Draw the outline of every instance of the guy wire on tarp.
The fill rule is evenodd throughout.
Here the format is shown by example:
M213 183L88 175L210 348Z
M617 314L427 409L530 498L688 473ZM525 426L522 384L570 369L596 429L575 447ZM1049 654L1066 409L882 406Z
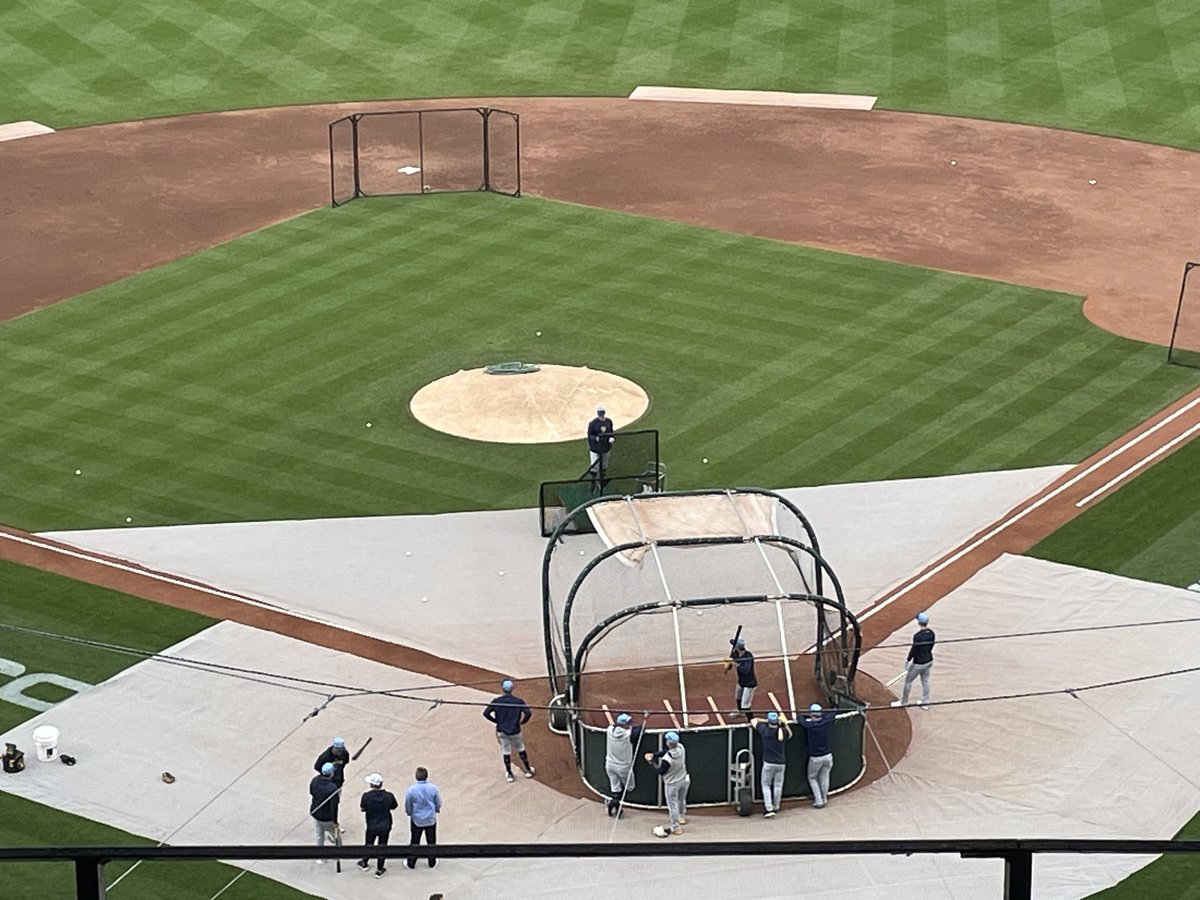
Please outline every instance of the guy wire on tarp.
M432 709L441 705L485 708L491 701L454 700L414 695L418 691L457 688L475 688L481 684L494 684L494 679L481 682L444 683L399 689L375 689L315 680L171 656L164 654L0 623L0 630L20 633L105 649L141 657L146 660L182 666L247 681L296 690L306 689L262 680L268 678L325 688L324 692L310 689L304 692L326 697L318 711L334 700L368 696L377 696L428 703ZM1200 672L1200 666L1192 666L1080 686L932 701L926 706L945 706L1066 695ZM1007 634L959 639L972 641L1126 628L1200 622L1200 616L1176 619ZM603 715L605 708L580 707L578 711ZM550 711L558 708L548 705L528 704L532 710ZM829 710L842 713L863 712L859 707ZM710 709L686 711L691 715L710 714ZM878 712L888 707L870 707ZM338 693L328 694L327 689L334 689ZM709 661L720 664L724 658ZM909 647L906 643L891 647Z

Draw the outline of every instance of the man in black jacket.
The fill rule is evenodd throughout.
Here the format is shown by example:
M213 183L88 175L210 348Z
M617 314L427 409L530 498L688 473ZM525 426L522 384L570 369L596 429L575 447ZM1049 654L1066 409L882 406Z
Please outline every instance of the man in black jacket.
M345 777L345 768L350 762L350 752L346 749L344 739L340 737L335 737L330 747L326 748L314 763L314 770L320 773L326 763L330 763L334 766L333 779L339 788L343 786Z
M398 808L398 800L391 792L384 790L382 776L374 772L364 779L371 789L361 795L360 809L365 815L366 834L364 842L367 847L377 843L381 846L387 846L393 823L392 811ZM385 860L380 856L377 860L376 877L381 877L386 873ZM368 871L370 867L368 858L364 857L356 864L364 871Z
M317 846L323 847L327 838L336 843L337 838L339 797L341 788L333 781L334 767L333 763L325 763L320 773L310 781L310 814L313 820ZM316 860L320 865L325 860Z
M604 407L598 407L596 411L597 415L588 425L587 434L590 461L589 470L594 484L602 487L608 467L608 460L615 438L613 434L614 424L612 420L607 418Z

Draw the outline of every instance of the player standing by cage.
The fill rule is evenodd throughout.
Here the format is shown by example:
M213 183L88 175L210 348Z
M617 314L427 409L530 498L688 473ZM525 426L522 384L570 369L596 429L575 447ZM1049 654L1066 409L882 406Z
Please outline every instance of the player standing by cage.
M746 647L745 639L739 636L731 641L733 648L730 653L730 657L724 663L725 672L736 666L737 670L737 685L735 689L735 703L737 711L749 717L751 711L753 698L757 685L753 655Z
M798 720L798 724L806 729L808 744L808 759L807 775L813 798L812 806L817 809L824 808L827 803L830 777L833 764L830 736L836 716L836 712L823 710L820 704L812 703L809 708L809 715Z
M915 618L920 628L914 635L905 665L905 678L901 700L893 701L892 706L907 705L912 684L916 678L920 677L922 688L921 709L928 709L930 701L930 674L933 663L933 650L936 640L935 632L929 627L929 614L921 611Z
M513 694L514 683L506 678L501 685L503 693L492 700L483 712L484 718L495 724L497 739L501 749L503 762L508 783L514 781L511 763L512 750L516 750L523 766L525 777L530 778L534 777L535 769L530 763L521 734L521 727L531 719L532 713L525 701Z
M691 782L686 766L686 752L676 732L670 731L664 735L665 749L657 753L646 753L643 758L662 776L666 802L671 820L669 830L658 825L654 832L657 836L665 837L669 834L678 835L683 833L683 827L687 822L687 795Z
M620 817L625 794L635 787L634 760L634 747L639 743L642 730L641 726L631 726L632 717L624 712L617 716L615 724L608 726L606 734L606 746L605 769L610 785L610 798L606 800L605 804L608 815Z
M762 753L761 788L764 804L764 817L774 817L780 808L782 796L786 765L785 742L793 736L790 724L786 717L781 717L779 713L773 711L768 713L765 721L756 717L749 721L761 739Z

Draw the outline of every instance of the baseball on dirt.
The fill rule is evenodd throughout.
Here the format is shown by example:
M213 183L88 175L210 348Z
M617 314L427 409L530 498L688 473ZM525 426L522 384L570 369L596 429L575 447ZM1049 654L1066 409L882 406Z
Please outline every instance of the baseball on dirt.
M950 163L951 166L955 166L957 165L957 161L955 160L951 160Z
M1093 186L1097 183L1096 179L1089 179L1088 184Z

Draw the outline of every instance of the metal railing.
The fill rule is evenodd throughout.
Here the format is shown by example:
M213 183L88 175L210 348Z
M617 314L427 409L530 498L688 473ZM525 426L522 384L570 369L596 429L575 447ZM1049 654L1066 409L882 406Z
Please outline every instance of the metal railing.
M109 862L147 860L296 860L381 858L508 859L671 857L759 857L782 856L951 854L967 859L995 859L1004 862L1004 884L998 897L1008 900L1027 900L1031 897L1034 859L1037 854L1200 854L1200 840L977 839L973 840L726 841L706 842L495 844L470 844L425 846L398 845L366 847L362 845L337 847L236 845L232 846L36 847L0 848L0 882L4 882L3 862L73 862L75 869L76 897L80 900L102 900L106 897L104 867Z

